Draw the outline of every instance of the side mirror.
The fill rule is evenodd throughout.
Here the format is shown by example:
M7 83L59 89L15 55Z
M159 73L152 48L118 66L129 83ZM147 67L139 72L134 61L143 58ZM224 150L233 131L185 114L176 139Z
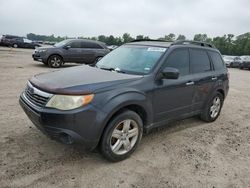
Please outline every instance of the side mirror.
M71 48L71 46L69 45L62 47L67 50Z
M179 70L175 68L167 67L166 68L165 67L161 73L161 79L178 79L179 75Z

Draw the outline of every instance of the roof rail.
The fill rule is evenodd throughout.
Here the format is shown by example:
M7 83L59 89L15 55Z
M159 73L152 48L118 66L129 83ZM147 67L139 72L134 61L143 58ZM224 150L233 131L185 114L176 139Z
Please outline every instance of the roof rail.
M183 40L178 40L174 42L173 41L172 45L182 45L189 44L201 46L206 47L215 48L215 46L209 43L198 41Z
M159 40L155 39L136 39L129 42L137 42L148 41L161 42L174 42L172 41Z

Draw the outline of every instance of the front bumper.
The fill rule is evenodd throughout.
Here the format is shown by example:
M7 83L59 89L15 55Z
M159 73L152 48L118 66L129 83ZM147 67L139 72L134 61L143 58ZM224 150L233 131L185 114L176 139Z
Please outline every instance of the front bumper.
M60 140L62 141L62 138L65 138L65 135L69 136L72 140L74 142L82 143L87 149L94 149L97 145L99 141L100 137L102 133L103 127L101 123L103 118L105 118L105 114L101 111L91 105L81 108L73 110L67 111L62 111L54 109L46 108L36 108L30 104L26 99L23 92L20 97L19 102L24 111L29 118L38 129L42 132L48 136L53 139Z
M32 55L33 60L43 62L47 62L47 57L44 55L36 52L35 54L35 51Z

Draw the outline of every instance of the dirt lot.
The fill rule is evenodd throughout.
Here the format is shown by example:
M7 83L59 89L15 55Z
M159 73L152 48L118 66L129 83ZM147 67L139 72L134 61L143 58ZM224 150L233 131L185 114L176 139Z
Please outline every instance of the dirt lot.
M0 187L133 187L250 187L250 71L234 69L230 69L230 91L221 114L216 122L208 124L203 122L196 118L192 118L174 123L163 129L145 136L137 150L129 159L118 163L110 163L103 159L99 153L85 151L79 146L69 146L61 144L49 139L34 127L22 110L18 103L19 95L24 88L28 78L37 73L52 71L52 69L45 67L42 63L34 62L31 57L32 50L0 48L0 98L1 102L0 109Z

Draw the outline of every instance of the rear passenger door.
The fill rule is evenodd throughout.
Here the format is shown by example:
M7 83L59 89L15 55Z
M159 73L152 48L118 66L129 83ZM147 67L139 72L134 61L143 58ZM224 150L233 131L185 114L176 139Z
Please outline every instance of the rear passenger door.
M193 101L193 111L199 111L203 108L206 101L209 95L213 89L217 78L214 74L213 68L209 58L208 53L204 48L204 50L199 48L191 48L189 49L190 55L190 65L191 73L192 73L195 86L195 89Z
M97 56L98 58L98 51L103 48L99 45L93 42L82 42L82 58L83 62L88 64L93 63L95 62L96 58Z

